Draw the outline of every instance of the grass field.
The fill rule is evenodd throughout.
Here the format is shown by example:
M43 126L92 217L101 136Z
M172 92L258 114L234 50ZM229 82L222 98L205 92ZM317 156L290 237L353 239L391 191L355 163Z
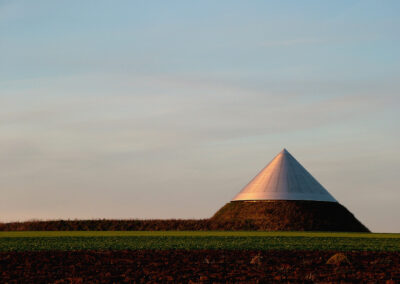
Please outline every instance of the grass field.
M262 250L278 249L297 250L334 250L347 251L351 250L372 251L400 251L400 234L347 233L315 232L233 232L171 231L54 231L31 231L17 232L0 232L0 251L19 251L52 250L118 250L129 249L133 250L142 249L219 249Z

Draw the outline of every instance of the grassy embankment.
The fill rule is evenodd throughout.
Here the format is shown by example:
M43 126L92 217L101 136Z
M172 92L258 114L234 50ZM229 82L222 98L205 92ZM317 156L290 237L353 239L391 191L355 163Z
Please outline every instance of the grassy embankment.
M317 232L228 232L175 231L154 231L150 232L144 231L25 231L23 232L0 232L0 251L23 251L46 250L118 250L129 249L133 250L142 249L229 249L252 250L268 250L272 249L283 250L325 250L348 251L352 250L365 251L400 251L400 234L347 233Z

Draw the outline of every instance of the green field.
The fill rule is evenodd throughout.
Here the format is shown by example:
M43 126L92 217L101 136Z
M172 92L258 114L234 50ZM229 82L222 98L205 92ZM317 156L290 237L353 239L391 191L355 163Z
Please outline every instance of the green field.
M23 231L19 232L0 232L0 251L22 251L45 250L82 250L91 249L95 250L150 249L231 249L260 250L281 249L312 250L339 250L343 251L354 250L377 251L400 251L400 234L347 233L315 232L233 232L169 231L63 231Z

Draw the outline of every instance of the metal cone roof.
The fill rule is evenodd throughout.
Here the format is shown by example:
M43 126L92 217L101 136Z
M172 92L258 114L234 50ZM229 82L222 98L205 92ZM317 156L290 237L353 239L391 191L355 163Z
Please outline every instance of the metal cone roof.
M338 202L293 156L284 148L277 156L236 195L233 201L248 200L304 200L319 201Z

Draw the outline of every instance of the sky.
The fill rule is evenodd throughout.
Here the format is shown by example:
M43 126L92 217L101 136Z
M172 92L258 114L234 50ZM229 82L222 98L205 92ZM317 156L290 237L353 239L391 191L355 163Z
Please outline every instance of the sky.
M0 0L0 193L0 222L38 219L131 218L207 218L228 202L284 147L342 204L374 232L400 232L400 148L400 32L399 1L206 1L49 1Z

